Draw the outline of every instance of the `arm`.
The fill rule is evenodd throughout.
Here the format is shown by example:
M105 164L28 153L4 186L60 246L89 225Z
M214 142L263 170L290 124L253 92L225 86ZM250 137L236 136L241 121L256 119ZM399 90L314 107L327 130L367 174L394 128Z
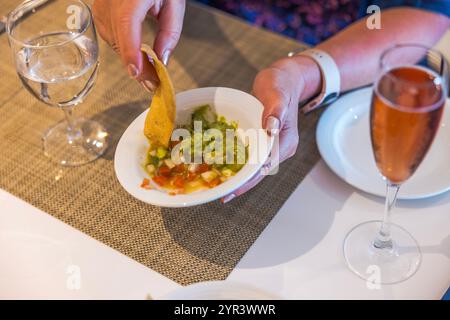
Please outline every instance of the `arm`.
M341 77L341 91L345 91L371 83L374 79L377 72L379 59L382 52L397 43L417 43L432 47L450 26L450 19L442 15L417 9L400 7L386 10L381 12L382 30L371 30L366 27L366 20L362 19L316 47L325 51L333 57L340 71ZM277 61L268 68L261 71L256 77L253 88L254 95L263 103L265 108L262 121L265 128L270 132L275 132L279 130L280 148L280 163L296 154L299 139L297 123L299 102L306 100L316 95L320 91L321 83L320 68L311 58L300 56L289 57ZM244 186L222 200L227 202L249 190L263 179L263 175L259 174Z
M379 59L383 51L397 43L417 43L431 47L439 40L450 26L450 19L442 15L412 8L402 7L386 10L381 12L382 30L371 30L366 27L366 20L362 19L328 40L317 46L331 55L337 64L341 74L341 91L347 91L371 83L374 79L377 71ZM317 93L320 87L320 73L315 72L314 77L308 78L309 84L303 94L302 98L308 98ZM316 68L309 62L302 62L300 56L298 63L307 65L311 68Z

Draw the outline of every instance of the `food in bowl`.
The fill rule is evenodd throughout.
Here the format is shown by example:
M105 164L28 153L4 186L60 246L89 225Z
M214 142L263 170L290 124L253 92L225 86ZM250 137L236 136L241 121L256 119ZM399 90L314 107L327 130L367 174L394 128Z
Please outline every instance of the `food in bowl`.
M239 125L235 122L229 122L224 118L214 113L210 105L206 105L197 107L191 117L191 123L178 126L175 130L185 134L178 140L171 140L167 147L152 143L150 145L144 165L144 169L149 177L143 180L141 187L148 189L161 188L173 195L182 194L187 194L216 187L229 179L242 169L248 158L248 148L236 133Z
M157 189L167 192L172 195L181 194L187 194L216 187L229 179L242 169L248 159L248 148L236 133L239 125L235 122L228 123L224 117L218 116L210 105L205 105L197 107L192 114L190 123L175 127L176 106L173 86L167 70L151 48L143 46L142 50L146 52L153 60L160 82L154 94L144 125L144 134L147 138L150 145L143 165L148 177L142 181L141 187L145 189ZM172 139L177 132L181 134L178 140Z

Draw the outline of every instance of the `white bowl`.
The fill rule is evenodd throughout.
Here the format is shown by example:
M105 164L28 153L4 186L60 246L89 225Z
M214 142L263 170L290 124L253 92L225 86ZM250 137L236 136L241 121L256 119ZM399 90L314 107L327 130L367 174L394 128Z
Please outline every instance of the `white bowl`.
M250 160L257 155L258 161L247 162L237 174L225 182L211 189L196 192L189 194L172 195L156 190L147 190L140 187L143 179L148 177L142 166L145 160L148 142L143 133L144 124L147 112L146 110L134 120L124 133L118 143L115 155L115 170L117 178L126 191L136 198L147 203L163 207L184 207L202 204L218 199L230 193L244 184L261 169L270 152L271 145L262 147L250 141L248 151ZM206 104L210 105L217 114L223 116L229 121L237 121L239 129L247 130L252 129L262 129L262 121L263 105L256 98L249 94L235 89L218 87L212 87L189 90L176 95L177 112L176 123L185 123L196 107ZM271 141L268 137L264 132L264 140Z

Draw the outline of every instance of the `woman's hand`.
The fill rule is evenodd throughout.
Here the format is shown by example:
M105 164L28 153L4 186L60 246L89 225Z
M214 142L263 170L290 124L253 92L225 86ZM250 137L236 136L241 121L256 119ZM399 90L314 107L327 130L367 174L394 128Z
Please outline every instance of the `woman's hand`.
M171 54L178 42L181 32L183 23L185 8L185 0L95 0L93 7L93 13L97 29L102 38L109 43L120 56L129 73L130 77L139 81L148 91L153 91L159 81L152 65L140 50L142 39L142 24L147 15L155 17L158 21L159 27L158 32L154 41L154 50L163 63L167 64Z
M266 169L270 170L295 154L299 143L298 122L298 107L299 101L311 97L318 89L320 85L320 70L313 60L303 57L294 57L280 60L276 62L270 67L259 72L255 79L253 87L253 93L262 103L264 107L262 122L263 126L267 131L269 135L278 135L279 141L279 158L265 164ZM236 190L222 199L223 203L229 202L234 198L241 195L251 189L263 179L267 170L261 170L251 180L242 187Z

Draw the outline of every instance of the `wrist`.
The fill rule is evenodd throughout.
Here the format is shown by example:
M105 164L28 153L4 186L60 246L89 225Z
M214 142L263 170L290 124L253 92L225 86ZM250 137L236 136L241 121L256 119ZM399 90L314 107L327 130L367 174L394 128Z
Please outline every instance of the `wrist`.
M296 71L296 76L301 78L304 84L304 87L301 93L300 97L299 102L303 102L319 94L321 90L322 86L322 78L320 68L319 66L312 58L304 56L294 56L290 58L295 62L297 67L295 73Z
M284 58L275 62L271 67L281 70L289 77L292 87L295 91L294 97L298 98L298 103L303 102L318 94L321 89L321 73L320 68L314 60L308 57L302 56L292 56L294 57Z

